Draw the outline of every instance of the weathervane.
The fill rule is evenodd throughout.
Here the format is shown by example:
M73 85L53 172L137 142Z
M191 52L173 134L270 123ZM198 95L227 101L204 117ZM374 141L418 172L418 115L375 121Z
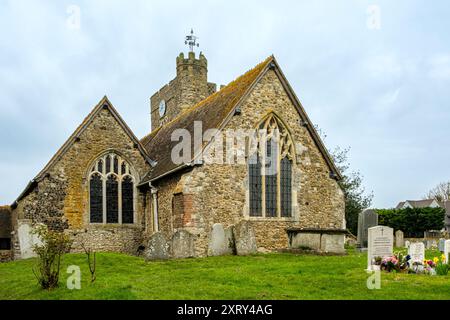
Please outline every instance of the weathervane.
M190 52L194 52L194 47L199 47L199 43L197 43L197 40L200 39L196 36L194 36L194 32L192 28L191 30L191 34L187 36L186 37L185 44L188 45L189 45L190 51Z

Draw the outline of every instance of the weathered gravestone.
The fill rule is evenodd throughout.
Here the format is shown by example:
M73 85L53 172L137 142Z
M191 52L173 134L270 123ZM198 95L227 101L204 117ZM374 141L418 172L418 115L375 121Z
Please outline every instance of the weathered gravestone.
M446 240L442 238L439 240L438 249L439 251L443 253L444 251L445 246L445 242Z
M252 227L250 221L242 221L235 225L234 229L234 233L236 250L236 255L245 255L255 253L257 252L256 238Z
M30 220L19 220L18 223L18 231L17 229L19 243L20 247L20 258L25 259L35 257L37 256L33 248L36 245L42 245L42 242L38 235L34 233L35 228L39 225L33 226Z
M224 229L223 224L217 223L213 225L210 235L209 246L208 251L208 255L213 256L217 256L224 255L233 254L233 248L234 244L232 228Z
M410 241L406 240L405 243L405 248L409 249L410 245Z
M195 240L196 236L185 230L178 230L173 234L170 246L170 251L173 258L186 258L195 257Z
M358 219L358 227L357 242L357 246L360 248L367 248L368 246L368 229L370 228L378 225L378 215L375 210L370 209L366 210L365 210L359 214Z
M404 234L401 230L397 230L395 233L395 246L398 247L403 247L404 245Z
M419 242L415 243L411 243L410 247L409 248L408 253L410 256L410 264L412 265L414 262L423 263L423 261L425 257L425 246L423 242Z
M447 263L450 263L450 255L449 257L450 251L450 240L446 240L444 246L444 253L446 260Z
M161 232L157 232L150 237L147 248L145 252L145 258L148 260L165 260L170 258L169 245L169 244L162 233Z
M383 226L377 226L368 229L368 270L374 270L373 266L376 258L380 257L381 258L392 256L393 252L393 229L389 227Z

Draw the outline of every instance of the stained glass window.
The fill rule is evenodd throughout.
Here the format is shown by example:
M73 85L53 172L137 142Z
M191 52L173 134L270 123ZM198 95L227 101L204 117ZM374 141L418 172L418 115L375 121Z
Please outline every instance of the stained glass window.
M122 184L122 223L127 224L133 224L134 215L133 200L133 189L134 187L132 179L128 176L123 179Z
M118 223L118 185L117 178L113 175L109 175L106 182L106 213L107 223Z
M103 223L103 184L101 176L98 174L92 174L90 182L90 223Z
M292 180L291 182L292 174L292 164L290 160L286 157L281 160L280 184L281 204L281 217L292 217Z

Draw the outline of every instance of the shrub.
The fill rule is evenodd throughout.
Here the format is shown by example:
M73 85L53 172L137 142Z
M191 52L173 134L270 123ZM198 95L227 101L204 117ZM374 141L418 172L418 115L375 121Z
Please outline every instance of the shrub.
M41 244L37 244L33 246L33 249L37 255L37 264L33 271L37 279L40 286L44 289L50 290L58 286L61 260L62 255L70 248L71 242L68 236L60 232L56 232L48 229L45 225L40 225L35 228L34 233L38 236L41 241Z

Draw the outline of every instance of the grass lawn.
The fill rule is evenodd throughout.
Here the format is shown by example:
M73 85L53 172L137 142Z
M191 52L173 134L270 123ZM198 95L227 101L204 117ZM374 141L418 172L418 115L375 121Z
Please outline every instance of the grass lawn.
M450 276L434 276L403 274L381 274L381 290L368 290L366 284L368 275L365 271L367 255L350 251L348 256L324 256L281 254L256 255L244 257L234 256L176 260L161 262L145 262L142 258L110 253L101 253L97 255L97 281L93 284L88 283L90 276L84 254L64 255L59 288L52 291L41 290L31 270L36 261L32 259L0 264L0 300L13 299L205 299L399 299L450 299ZM82 290L70 290L66 288L66 268L70 265L80 265L82 273ZM439 256L439 252L428 251L427 257Z

